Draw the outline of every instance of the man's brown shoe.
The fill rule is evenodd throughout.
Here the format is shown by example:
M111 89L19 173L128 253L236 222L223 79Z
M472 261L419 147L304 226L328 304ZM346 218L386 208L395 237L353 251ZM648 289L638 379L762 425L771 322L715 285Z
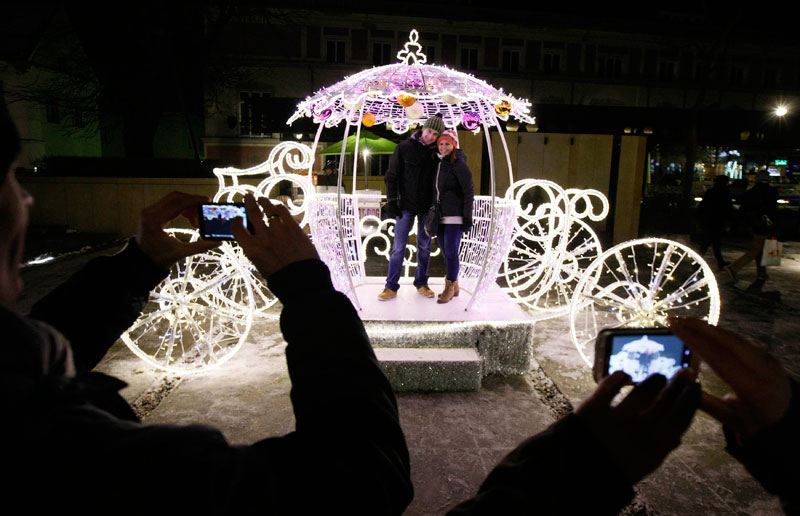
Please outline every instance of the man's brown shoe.
M423 285L425 286L422 286L417 289L420 294L428 298L433 298L435 294L427 285Z
M378 296L379 301L384 301L389 300L396 297L397 296L397 292L387 288L385 288Z

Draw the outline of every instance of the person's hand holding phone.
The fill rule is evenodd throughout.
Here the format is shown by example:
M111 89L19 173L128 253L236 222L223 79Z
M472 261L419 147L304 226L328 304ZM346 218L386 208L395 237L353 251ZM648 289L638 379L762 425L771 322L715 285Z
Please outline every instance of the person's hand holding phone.
M630 383L630 377L622 371L615 372L601 380L595 392L581 404L575 413L587 426L595 437L604 444L629 481L634 484L656 469L671 451L680 444L681 437L691 422L700 400L700 386L693 381L694 372L687 368L677 372L668 383L663 375L654 374L638 385L616 406L612 406L612 401L624 386Z
M218 246L220 242L208 241L183 242L167 234L164 230L168 223L180 215L187 217L194 228L198 226L198 207L201 203L209 201L207 197L174 191L155 203L143 209L139 218L135 240L141 250L159 264L167 269L180 260L194 254L205 252Z
M249 193L245 198L248 219L253 229L252 234L244 228L241 219L234 219L231 225L232 232L245 254L252 262L265 279L290 263L309 259L318 259L318 254L314 246L284 205L273 205L269 199L262 197L257 200Z
M769 425L778 422L788 411L791 400L791 385L787 373L777 360L764 350L752 344L737 334L708 324L697 319L671 318L670 329L698 354L711 369L735 391L722 398L703 392L700 408L722 423L744 436L752 435Z

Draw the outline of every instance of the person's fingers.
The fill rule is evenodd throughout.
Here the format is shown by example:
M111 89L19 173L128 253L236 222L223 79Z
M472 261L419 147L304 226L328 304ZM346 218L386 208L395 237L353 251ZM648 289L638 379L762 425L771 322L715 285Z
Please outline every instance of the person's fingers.
M263 234L267 227L264 221L263 215L260 207L253 195L248 193L245 197L245 205L248 219L255 235Z
M663 375L657 374L653 374L647 378L633 389L619 404L616 409L619 413L626 414L638 414L652 404L666 384L666 379Z
M196 206L204 202L208 202L208 198L201 195L188 194L183 192L174 191L169 194L148 208L148 214L157 217L158 221L165 223L173 219L189 208Z
M687 369L682 369L676 373L659 395L648 412L655 426L654 430L660 433L662 443L670 449L678 444L681 436L691 422L699 404L701 395L700 386L692 380L692 373Z
M608 407L614 398L624 386L630 383L630 376L622 371L617 371L602 379L595 390L581 405L578 409L580 413L596 407Z
M273 204L269 198L265 197L259 197L257 200L259 204L262 208L265 215L268 216L275 214L277 214L277 209L279 205Z
M682 318L669 318L670 329L695 351L725 380L730 383L726 375L733 377L742 377L741 373L746 371L759 376L769 373L759 361L752 359L762 355L761 350L735 333L708 324L698 319Z
M231 233L247 255L249 249L255 244L255 237L246 229L245 229L241 218L237 217L231 220Z
M761 407L768 420L776 419L788 409L788 402L791 397L791 388L787 375L779 362L766 351L752 344L738 335L694 319L670 319L670 326L674 333L701 356L704 360L737 394L738 398L754 407Z
M731 406L730 402L703 391L699 404L700 409L724 425L735 426L739 420Z
M299 226L294 218L289 211L287 207L281 204L282 205L276 205L275 209L275 213L280 217L281 221L285 224L291 224Z

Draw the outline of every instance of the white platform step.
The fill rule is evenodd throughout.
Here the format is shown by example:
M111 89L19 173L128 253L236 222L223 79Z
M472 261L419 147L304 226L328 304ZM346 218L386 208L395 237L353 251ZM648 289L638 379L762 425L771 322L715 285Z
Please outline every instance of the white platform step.
M478 389L481 385L483 360L475 348L388 348L376 347L374 351L394 390L398 392L407 391L461 391Z

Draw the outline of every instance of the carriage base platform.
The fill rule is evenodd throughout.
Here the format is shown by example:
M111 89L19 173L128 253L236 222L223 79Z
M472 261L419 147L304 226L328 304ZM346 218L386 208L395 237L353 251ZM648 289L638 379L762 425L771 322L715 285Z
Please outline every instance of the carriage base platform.
M548 316L533 316L524 311L496 285L492 285L479 306L465 311L472 295L462 286L460 295L447 304L438 304L436 298L426 298L418 293L411 278L401 278L397 297L387 301L378 301L377 296L383 289L385 278L368 277L366 283L355 287L361 307L359 312L378 358L395 391L461 391L479 389L483 378L490 374L521 374L530 370L535 322ZM428 285L438 295L444 288L444 278L431 278Z

